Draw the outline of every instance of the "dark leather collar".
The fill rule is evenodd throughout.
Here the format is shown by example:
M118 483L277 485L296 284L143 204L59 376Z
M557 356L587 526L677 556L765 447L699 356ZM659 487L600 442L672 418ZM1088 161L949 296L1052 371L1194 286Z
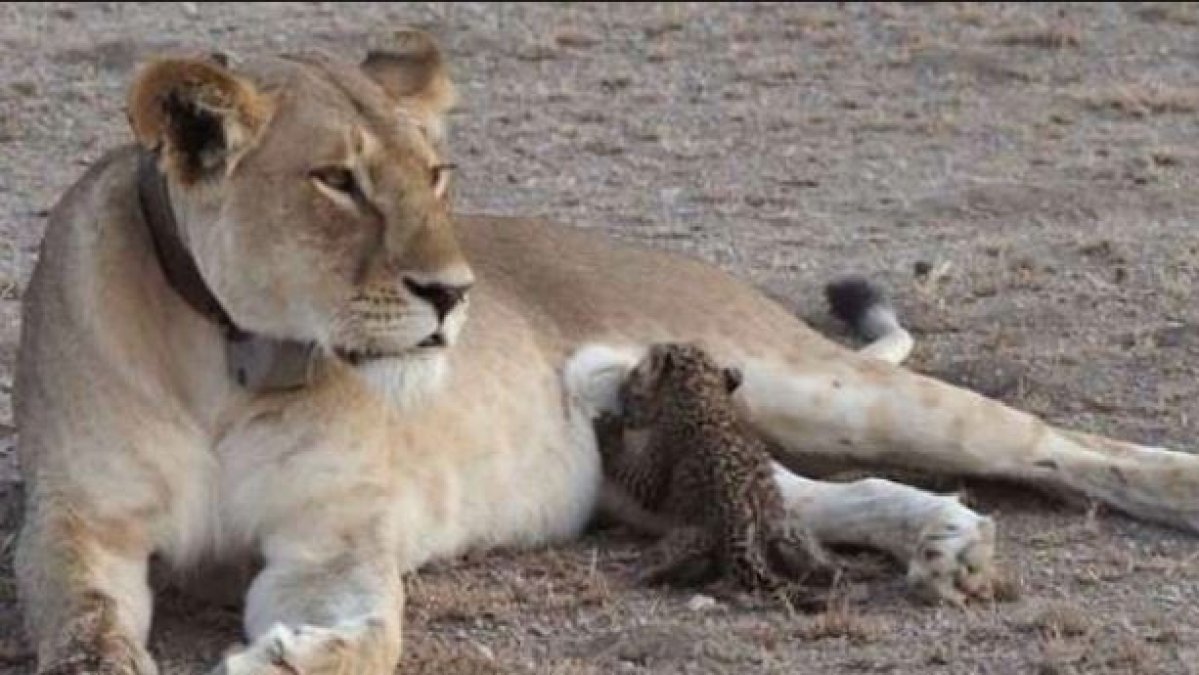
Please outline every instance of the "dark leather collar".
M242 386L256 392L284 391L305 386L311 381L318 352L314 343L275 339L242 330L237 326L202 278L194 258L180 237L177 220L171 204L166 176L158 169L158 154L144 150L140 155L137 176L137 190L141 212L150 234L156 257L169 285L192 309L217 325L225 338L227 364L230 375Z
M140 207L149 231L159 264L169 284L195 311L216 323L228 339L238 339L246 335L236 325L204 281L190 252L180 238L177 221L170 201L169 190L166 178L158 167L158 157L154 152L143 151L139 159L137 186Z

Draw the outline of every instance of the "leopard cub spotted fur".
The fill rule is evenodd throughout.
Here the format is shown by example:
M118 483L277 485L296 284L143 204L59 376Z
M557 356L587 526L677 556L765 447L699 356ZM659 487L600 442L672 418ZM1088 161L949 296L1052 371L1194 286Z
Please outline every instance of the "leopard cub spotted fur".
M720 576L750 590L783 591L795 605L811 604L818 597L805 589L806 584L830 582L833 570L828 558L808 533L787 524L781 495L773 479L770 459L763 442L741 424L732 397L742 378L738 370L720 367L703 348L693 344L664 343L653 345L620 386L620 414L601 417L596 427L606 478L637 506L667 522L669 529L657 545L658 562L641 576L646 583L700 583Z

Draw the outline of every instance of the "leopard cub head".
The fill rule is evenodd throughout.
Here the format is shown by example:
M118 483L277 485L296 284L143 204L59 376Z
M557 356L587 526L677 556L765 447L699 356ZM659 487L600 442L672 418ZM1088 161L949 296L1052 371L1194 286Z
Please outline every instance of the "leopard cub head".
M741 384L742 376L739 369L721 366L703 347L690 343L655 343L630 373L621 387L621 403L625 424L631 428L643 428L657 423L670 411L681 406L692 406L704 402L721 405L731 404L731 396Z

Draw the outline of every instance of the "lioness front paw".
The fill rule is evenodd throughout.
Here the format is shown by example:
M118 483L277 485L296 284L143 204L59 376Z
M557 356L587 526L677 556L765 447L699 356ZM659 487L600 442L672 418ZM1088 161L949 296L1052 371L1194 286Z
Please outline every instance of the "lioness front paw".
M995 527L991 518L979 515L962 507L958 509L948 509L926 526L920 535L908 567L908 580L916 591L930 601L946 601L959 606L972 599L988 599L992 597L995 580L994 550L995 546Z
M210 675L299 675L310 672L326 672L319 667L323 664L340 662L347 642L338 631L309 626L294 628L281 624L277 624L246 648L226 655L220 664Z
M57 662L53 665L38 671L39 675L152 675L158 671L154 670L139 670L132 663L102 660L86 655L82 655L77 658L73 658Z
M133 637L117 629L117 604L110 596L97 592L87 592L80 597L74 613L62 623L56 644L38 670L40 675L157 675L158 669L146 649Z

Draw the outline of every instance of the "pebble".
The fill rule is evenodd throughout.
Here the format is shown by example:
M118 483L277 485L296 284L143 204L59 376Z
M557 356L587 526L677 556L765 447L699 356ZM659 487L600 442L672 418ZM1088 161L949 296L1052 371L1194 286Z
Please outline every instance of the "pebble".
M493 650L488 646L478 642L474 642L473 645L482 657L488 661L495 661L495 655Z
M701 612L715 608L718 604L716 600L711 597L701 594L697 594L690 599L686 605L687 609L694 612Z

